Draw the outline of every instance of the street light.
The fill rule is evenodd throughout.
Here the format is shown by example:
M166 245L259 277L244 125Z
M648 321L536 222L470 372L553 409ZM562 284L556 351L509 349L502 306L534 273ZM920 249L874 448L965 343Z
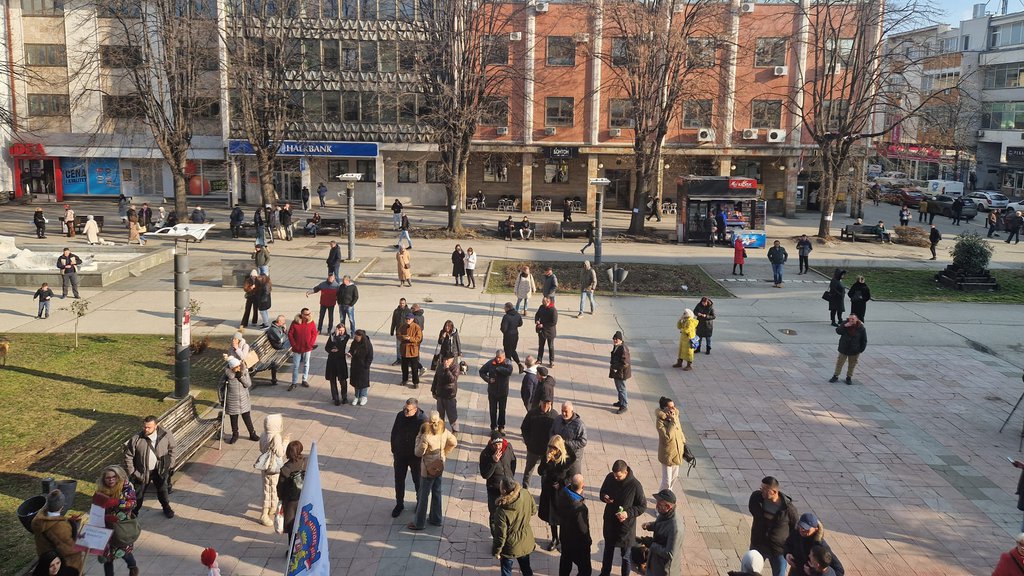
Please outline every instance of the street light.
M595 265L600 265L602 261L602 244L603 222L603 213L604 191L606 186L610 185L611 181L607 178L592 178L588 181L590 185L597 187L597 202L595 218L594 245L595 261Z
M347 208L347 233L348 255L347 261L355 261L354 255L355 249L355 233L354 210L354 190L355 182L362 180L363 173L344 173L335 177L346 184Z

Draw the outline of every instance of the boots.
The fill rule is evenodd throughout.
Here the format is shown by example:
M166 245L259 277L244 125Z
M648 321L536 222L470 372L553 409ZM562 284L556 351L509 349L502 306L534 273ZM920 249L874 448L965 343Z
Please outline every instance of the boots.
M263 508L262 514L260 518L260 523L264 526L268 527L273 526L273 519L270 513L270 508Z
M687 360L686 365L683 369L684 371L688 371L692 370L692 362L688 361Z
M136 566L132 566L134 567L129 567L129 576L139 576L140 572L138 567Z
M226 443L230 445L230 444L234 444L237 440L238 436L238 433L236 429L235 431L233 431L231 436L225 440Z
M517 362L517 363L519 374L521 374L525 373L525 367L523 363L521 362Z
M682 366L683 359L678 359L676 363L672 365L672 367L677 368L683 367Z

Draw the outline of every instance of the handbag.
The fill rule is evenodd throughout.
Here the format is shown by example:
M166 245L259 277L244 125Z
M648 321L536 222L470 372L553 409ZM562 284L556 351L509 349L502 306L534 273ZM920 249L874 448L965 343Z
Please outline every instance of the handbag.
M691 338L690 341L690 345L692 349L695 349L699 348L700 344L700 338L695 336L695 337Z
M284 527L284 520L283 505L279 504L276 511L274 519L274 527L275 533L283 533Z
M440 448L435 452L429 453L425 456L429 455L434 457L424 460L424 475L429 478L438 478L444 471L444 460Z
M433 355L430 365L430 370L437 370L438 367L440 362L440 356L442 356L438 353Z
M247 367L251 368L255 366L259 363L259 357L257 352L251 349L246 355L244 361Z
M141 527L137 518L128 518L116 522L112 527L112 535L110 543L112 548L124 548L134 543L139 537L141 533Z
M831 297L831 291L829 290L825 290L822 295L822 300L829 301L831 300L830 295Z
M464 361L460 360L459 363L460 373L464 375L468 373L468 364Z
M748 257L747 253L745 249L744 248L742 254L743 258L747 258Z
M139 233L145 233L147 232L147 228L145 224L140 223L137 227Z
M281 457L274 455L269 451L260 454L253 466L256 470L267 472L271 474L278 473L283 465L283 462Z
M689 476L690 471L697 466L697 459L689 448L688 444L684 444L683 455L682 453L683 460L689 464L687 472L687 476Z

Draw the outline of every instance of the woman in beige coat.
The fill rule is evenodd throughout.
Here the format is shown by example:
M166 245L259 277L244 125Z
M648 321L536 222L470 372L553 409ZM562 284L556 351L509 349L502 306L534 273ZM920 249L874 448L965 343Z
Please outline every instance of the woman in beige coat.
M409 252L403 246L399 246L396 256L399 284L400 287L404 285L411 286L411 264Z
M274 517L277 511L279 500L276 489L280 473L280 468L275 469L276 463L284 463L285 454L288 439L282 437L283 417L280 413L265 416L263 424L264 429L259 441L261 453L271 453L271 465L268 469L263 471L263 506L260 521L264 526L272 526Z
M437 410L430 412L429 420L422 424L415 442L414 454L421 459L420 481L418 493L415 521L408 524L407 528L411 530L423 530L427 521L428 499L429 501L429 523L440 527L442 523L442 503L441 499L443 470L448 457L457 445L457 439L446 427Z
M656 411L656 424L659 441L658 450L658 460L662 464L663 478L660 489L670 489L678 476L679 468L683 461L683 456L685 445L685 438L681 425L679 413L675 406L674 401L666 397L661 397L659 401L659 407Z

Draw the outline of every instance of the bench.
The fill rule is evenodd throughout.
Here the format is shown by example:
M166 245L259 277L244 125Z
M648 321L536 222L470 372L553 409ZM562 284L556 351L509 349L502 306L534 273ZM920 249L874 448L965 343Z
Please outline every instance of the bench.
M882 241L879 233L879 229L877 225L866 225L848 224L841 230L841 239L849 239L855 242L859 239L877 241Z
M190 395L177 402L175 406L159 416L159 423L161 427L171 432L175 438L176 444L175 462L172 472L180 469L202 446L205 442L213 437L221 427L221 418L204 419L200 417L195 404L195 398Z
M497 229L498 236L501 240L506 238L505 232L506 220L500 220L499 219ZM523 227L521 222L511 222L512 228L510 236L513 237L519 237L519 230ZM529 237L532 238L536 236L536 222L528 222L528 228L534 233Z
M270 370L272 375L271 380L276 383L277 370L288 360L291 358L291 349L290 344L281 350L273 348L265 330L250 346L251 350L255 352L260 360L253 366L248 367L250 374L253 375L263 371Z
M563 240L566 235L580 235L590 237L593 232L593 222L560 222L560 233Z
M88 220L88 216L75 216L75 225L76 233L82 234L86 223ZM95 222L96 221L101 233L104 226L104 216L100 215L94 217Z
M347 233L347 220L343 218L322 218L317 228L317 235L321 234L333 232L340 234ZM306 224L308 224L313 220L310 218L306 218Z

